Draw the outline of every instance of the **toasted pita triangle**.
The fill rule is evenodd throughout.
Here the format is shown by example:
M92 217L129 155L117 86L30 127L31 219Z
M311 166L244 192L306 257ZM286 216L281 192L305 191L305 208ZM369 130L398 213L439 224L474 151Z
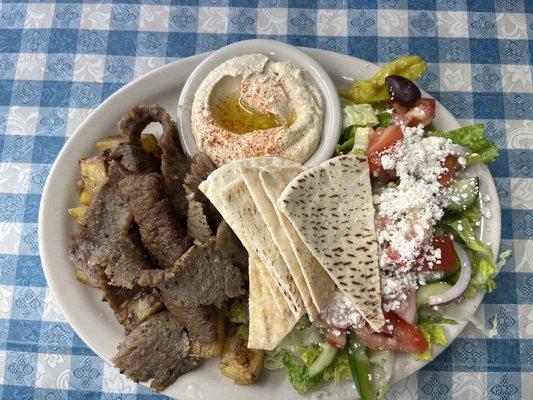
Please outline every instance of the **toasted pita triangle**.
M273 204L278 218L284 230L290 245L295 255L313 302L319 314L331 301L335 287L334 282L316 259L310 252L302 241L291 223L287 218L279 209L277 205L277 200L287 185L297 174L295 169L279 168L260 171L260 181L265 192ZM311 320L315 320L313 316L309 314Z
M252 348L270 350L274 349L288 333L292 330L299 318L295 317L286 305L281 311L275 306L275 301L273 296L264 283L264 277L270 275L266 268L254 254L249 260L249 328L248 347ZM278 296L282 296L279 292Z
M374 211L367 158L348 155L334 158L301 173L290 182L278 199L278 206L290 221L309 250L327 272L341 291L353 300L358 310L374 330L379 330L385 322L381 302L380 280L377 243L374 222Z
M286 166L291 167L299 166L299 164L280 158L262 157L258 158L236 161L226 165L213 172L205 181L200 184L199 188L209 199L214 205L239 238L250 254L256 254L265 265L286 301L287 306L298 319L303 313L303 304L297 287L281 255L275 245L257 209L242 177L238 170L238 167L270 165L276 167Z
M262 186L259 178L260 168L246 167L241 167L240 171L250 194L270 234L272 239L283 259L294 281L302 299L305 309L313 321L319 313L314 304L297 259L291 247L285 232L278 218L274 205L275 204L277 209L277 203L272 203L265 192ZM296 176L303 169L299 168L293 168L289 170L292 176Z

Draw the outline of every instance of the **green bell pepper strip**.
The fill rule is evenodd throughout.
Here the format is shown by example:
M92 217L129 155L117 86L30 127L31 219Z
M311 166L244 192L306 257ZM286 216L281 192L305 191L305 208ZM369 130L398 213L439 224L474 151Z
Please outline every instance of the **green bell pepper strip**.
M366 353L366 347L360 344L357 339L354 332L350 332L348 346L348 356L349 364L353 380L357 388L362 400L377 400L377 395L371 381L372 373L369 360Z

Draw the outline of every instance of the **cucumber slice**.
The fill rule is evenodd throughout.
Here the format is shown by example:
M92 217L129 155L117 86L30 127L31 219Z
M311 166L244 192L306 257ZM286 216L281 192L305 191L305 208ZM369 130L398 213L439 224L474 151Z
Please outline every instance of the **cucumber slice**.
M467 209L475 203L479 196L479 178L477 177L470 178L456 179L452 182L452 184L448 189L445 195L446 209L450 211L462 211Z
M438 296L450 289L452 286L444 282L434 282L436 283L431 283L424 286L419 287L416 293L417 299L417 303L419 306L428 304L430 298L434 296Z
M334 347L328 344L326 344L323 348L321 353L319 355L314 361L309 368L308 373L309 377L313 377L324 371L329 365L331 365L334 360L335 356L337 352L337 348Z

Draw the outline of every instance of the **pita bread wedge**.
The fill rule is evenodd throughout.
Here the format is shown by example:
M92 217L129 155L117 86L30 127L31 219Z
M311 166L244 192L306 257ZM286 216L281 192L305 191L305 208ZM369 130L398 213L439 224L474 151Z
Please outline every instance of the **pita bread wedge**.
M319 313L313 302L301 269L297 259L290 245L289 241L281 224L278 218L274 205L277 207L277 203L272 203L265 192L261 184L259 176L260 168L246 167L241 167L239 170L242 176L250 194L271 236L274 243L281 255L294 281L302 299L305 309L313 321ZM286 169L293 177L303 170L299 168Z
M290 182L278 199L278 206L291 222L303 241L314 256L325 269L341 291L353 300L358 310L374 330L379 330L385 322L381 303L380 280L377 243L374 224L374 215L368 163L365 157L348 155L334 158L301 173Z
M256 254L265 265L286 301L287 305L294 315L299 318L303 313L303 304L297 287L281 255L273 242L269 232L261 217L238 169L239 167L253 165L266 166L270 165L278 167L286 166L291 168L300 164L280 158L262 157L253 159L240 160L225 165L212 173L205 181L200 184L199 188L209 199L214 205L239 238L250 254Z
M285 169L276 168L269 171L263 170L259 173L261 183L265 192L273 204L279 220L285 232L287 238L300 267L313 302L319 314L332 301L333 293L335 290L335 284L327 273L302 241L291 223L287 218L279 209L277 205L277 200L287 185L297 174L294 173L294 169ZM315 319L310 315L311 320Z
M258 349L271 350L275 348L288 333L293 329L299 318L295 317L287 307L280 311L275 306L275 301L272 294L264 284L263 277L269 274L266 268L256 256L251 256L249 260L249 285L250 289L249 302L249 328L248 347Z
M286 299L289 307L295 316L301 316L303 312L303 305L299 292L292 276L281 254L274 243L270 234L242 178L228 185L223 189L219 191L218 196L222 203L219 211L238 237L244 237L252 247L250 253L257 254L258 258L263 262Z

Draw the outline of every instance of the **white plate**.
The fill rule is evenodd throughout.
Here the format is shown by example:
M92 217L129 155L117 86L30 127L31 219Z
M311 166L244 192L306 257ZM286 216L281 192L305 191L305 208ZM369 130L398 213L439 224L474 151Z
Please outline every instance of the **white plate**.
M117 133L116 123L132 105L159 103L174 115L177 106L180 88L194 69L209 54L203 54L174 62L157 69L125 86L94 110L67 142L58 156L50 172L42 197L39 218L39 243L43 268L49 286L55 295L67 319L81 339L97 354L109 363L115 353L117 345L124 337L122 327L117 323L111 310L101 299L101 293L80 283L75 279L74 268L68 259L67 246L74 229L74 222L65 210L78 204L78 197L74 188L79 177L78 160L96 152L94 142L105 136ZM175 398L184 399L269 399L298 399L299 395L294 391L283 372L264 373L256 384L249 386L237 386L218 372L216 360L210 360L196 370L181 377L163 393ZM315 49L303 49L322 65L339 87L344 87L353 79L366 79L377 70L377 66L356 58ZM500 239L500 208L494 183L487 167L479 165L472 172L481 177L481 192L489 194L492 200L483 206L491 210L493 217L482 221L483 239L491 242L495 255L498 250ZM398 356L396 363L394 381L401 380L422 368L426 363L414 361L411 354ZM315 394L321 393L322 398L351 399L355 396L353 384L347 383L339 387L333 385L320 387ZM459 127L459 123L442 105L438 104L434 123L438 129L447 130ZM482 298L480 294L461 304L461 309L470 314L476 310ZM460 333L466 322L446 328L450 342ZM435 346L435 354L443 350Z

